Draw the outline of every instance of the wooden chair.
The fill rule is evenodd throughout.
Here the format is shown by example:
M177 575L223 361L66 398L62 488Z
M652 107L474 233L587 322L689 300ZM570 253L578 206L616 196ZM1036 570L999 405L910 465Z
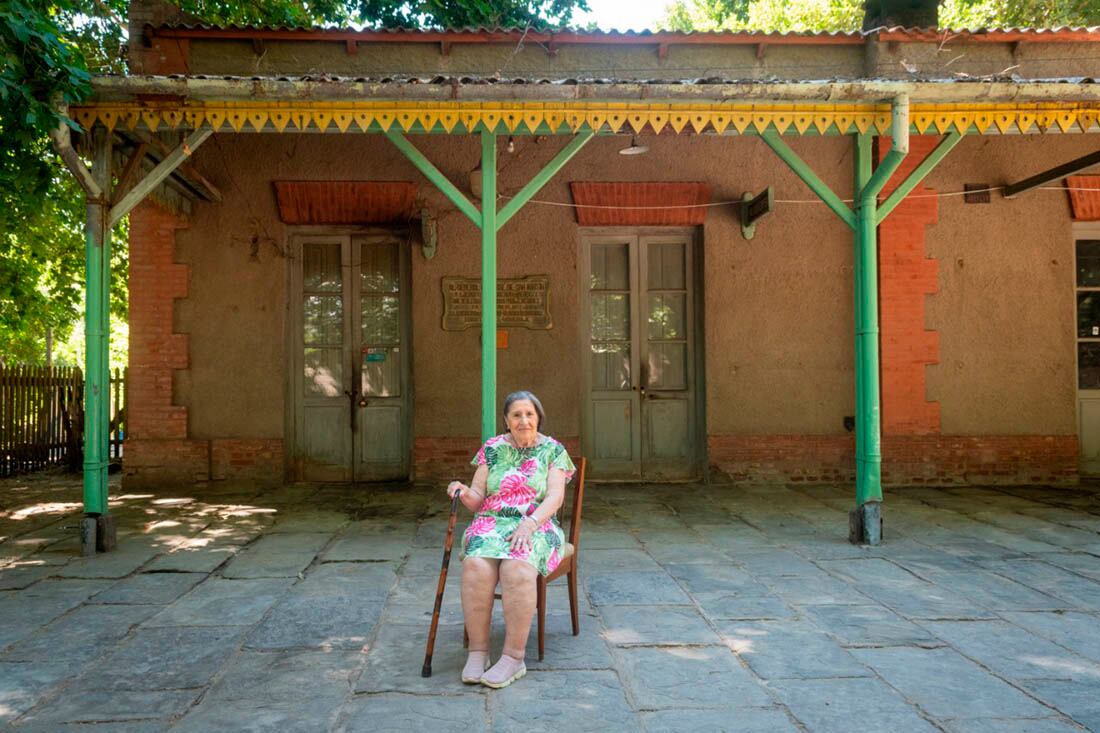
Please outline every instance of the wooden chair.
M564 575L567 580L573 636L579 635L579 616L577 582L580 528L582 515L586 466L586 458L581 457L572 482L573 489L570 513L570 522L561 561L555 570L545 577L538 575L536 581L536 612L538 623L537 635L538 647L538 658L541 662L544 657L545 634L546 596L547 584ZM468 636L464 630L464 647L468 646ZM501 593L494 593L494 599L501 599Z

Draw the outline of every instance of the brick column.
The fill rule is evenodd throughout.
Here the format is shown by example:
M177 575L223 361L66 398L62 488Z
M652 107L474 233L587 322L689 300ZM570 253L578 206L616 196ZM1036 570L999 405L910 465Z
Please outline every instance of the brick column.
M173 404L173 372L190 366L188 335L173 333L174 300L188 296L189 267L175 262L175 230L187 227L186 221L147 199L134 209L130 216L129 309L130 338L127 407L128 432L125 448L124 470L127 487L153 483L188 483L209 478L209 442L188 440L187 407Z
M939 361L939 342L937 333L925 327L925 299L938 291L938 262L926 256L925 238L926 228L938 220L938 200L933 189L921 184L901 203L879 227L882 430L884 436L939 434L941 425L939 404L926 399L926 367ZM938 136L911 136L909 155L887 185L880 202L941 142ZM890 149L886 137L879 142L879 159Z

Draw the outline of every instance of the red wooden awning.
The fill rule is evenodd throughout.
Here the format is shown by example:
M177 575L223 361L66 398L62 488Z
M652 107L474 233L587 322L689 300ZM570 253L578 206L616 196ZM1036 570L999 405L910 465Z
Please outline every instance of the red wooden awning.
M576 208L578 225L585 226L675 226L701 225L704 221L710 199L710 187L708 183L692 182L570 182Z
M287 224L377 224L406 222L416 214L416 186L409 182L343 181L275 181L274 185L281 221Z
M1100 176L1094 175L1078 175L1065 178L1071 203L1073 219L1079 221L1095 221L1100 220Z

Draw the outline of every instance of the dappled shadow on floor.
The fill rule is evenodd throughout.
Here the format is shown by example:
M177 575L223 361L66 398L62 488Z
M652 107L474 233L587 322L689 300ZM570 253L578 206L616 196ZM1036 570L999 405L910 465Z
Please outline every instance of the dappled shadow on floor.
M111 509L119 525L119 550L91 558L79 557L80 478L41 474L0 482L0 721L18 730L79 730L98 722L113 730L504 730L546 727L586 730L831 730L858 725L892 730L1071 731L1100 726L1100 494L1094 488L976 487L899 489L886 492L884 544L867 548L846 542L852 487L711 484L589 485L581 547L580 635L572 637L564 582L551 585L545 661L537 661L531 636L528 677L499 693L460 683L462 625L457 552L443 603L432 678L419 676L438 575L448 507L441 486L286 485L270 491L227 484L128 495L113 481ZM499 655L503 629L498 606L492 647Z

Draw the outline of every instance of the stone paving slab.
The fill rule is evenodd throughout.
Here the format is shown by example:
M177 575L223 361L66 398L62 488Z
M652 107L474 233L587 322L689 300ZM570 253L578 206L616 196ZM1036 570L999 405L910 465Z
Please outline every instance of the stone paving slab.
M33 725L54 726L63 723L81 724L98 722L108 729L115 725L130 725L136 722L162 720L183 714L201 694L201 689L159 690L107 690L87 688L79 685L67 689L46 705L42 706L24 720Z
M760 677L766 680L870 676L870 671L833 639L805 620L777 620L773 621L726 622L718 624L719 632L726 644Z
M376 695L361 695L352 700L343 712L341 721L335 730L347 733L407 733L411 731L431 731L435 733L481 733L489 729L486 701L483 697L454 698L442 696L425 696L396 693L384 693Z
M157 611L155 606L131 606L111 607L96 605L84 605L50 623L6 650L0 658L4 661L27 662L49 662L57 660L67 660L72 667L76 668L104 654L135 627Z
M683 606L607 606L601 613L604 629L604 637L610 644L619 645L646 644L651 645L718 644L722 641L704 618L694 608Z
M335 724L339 709L329 698L282 701L243 699L225 700L197 705L171 729L174 733L180 731L187 733L311 733L331 730Z
M641 571L618 571L599 574L583 575L591 602L596 606L611 605L669 605L676 604L691 605L690 599L671 576L662 571L655 572Z
M0 724L10 722L27 712L52 690L66 681L72 673L72 666L68 661L56 659L48 662L8 662L0 661Z
M772 699L758 680L740 664L737 658L724 646L664 646L660 647L626 647L614 649L614 654L625 687L636 710L653 710L665 708L728 708L730 700L749 707L764 707L772 704Z
M611 671L575 670L577 671L531 672L521 682L487 696L492 731L503 733L528 733L533 730L552 730L601 733L612 730L619 731L638 730L640 721L630 708L617 675Z
M178 600L153 617L146 624L150 626L208 626L213 627L236 626L250 626L259 621L295 581L290 578L238 580L210 577Z
M770 687L788 707L793 715L809 730L824 733L846 733L855 729L868 733L935 733L938 729L921 715L915 706L911 705L887 685L876 678L857 678L781 680L770 683Z
M1097 632L1100 627L1100 615L1080 612L1060 612L1058 613L1002 613L1002 617L1016 625L1054 642L1061 646L1095 662L1100 662L1100 636Z
M856 649L851 652L856 658L873 669L891 686L929 715L939 718L999 717L1048 717L1052 710L998 678L984 672L981 668L950 648L922 649L907 647Z
M142 604L167 605L189 591L196 585L207 578L206 573L142 573L123 578L106 590L93 596L88 602L104 604Z
M233 557L223 571L223 576L227 578L256 578L295 577L305 569L331 538L331 534L321 533L288 533L265 535Z

